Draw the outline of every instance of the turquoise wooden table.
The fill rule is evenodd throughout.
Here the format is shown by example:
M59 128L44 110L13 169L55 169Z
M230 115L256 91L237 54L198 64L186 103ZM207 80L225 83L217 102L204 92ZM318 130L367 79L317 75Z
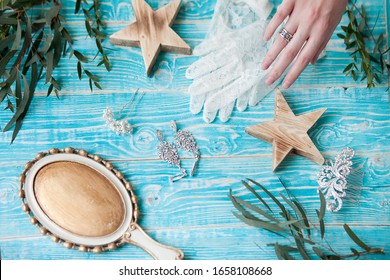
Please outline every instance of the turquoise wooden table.
M36 153L55 147L71 146L98 154L111 161L133 184L141 212L140 225L156 240L183 249L186 259L276 259L273 249L265 245L275 241L275 236L265 231L247 226L232 215L234 208L228 196L230 187L236 195L249 198L249 193L239 182L247 177L257 180L275 193L284 190L277 178L282 179L291 192L309 209L309 216L315 217L314 209L320 207L315 178L321 167L299 156L289 156L274 175L271 171L272 149L270 145L244 134L244 127L273 119L274 94L269 95L259 105L244 112L234 111L231 119L225 124L218 120L211 124L204 123L200 115L192 115L189 111L189 97L186 91L191 82L183 76L188 66L195 61L195 57L163 53L158 59L152 77L146 78L140 50L113 46L106 42L112 63L112 71L106 74L103 68L94 70L101 78L102 90L90 94L88 80L78 81L75 60L63 59L56 73L64 87L59 100L54 96L46 98L47 87L41 83L22 128L14 144L10 145L11 133L0 133L0 245L2 259L150 259L148 254L134 246L124 246L117 250L100 254L86 253L66 249L40 234L22 210L18 195L18 177L27 161L33 159ZM353 244L341 227L346 222L366 243L385 248L386 254L366 257L372 259L390 259L390 111L386 80L376 88L368 90L363 82L355 82L341 72L351 60L344 49L342 40L334 34L329 44L326 58L307 68L293 87L283 92L293 111L298 114L324 107L329 108L310 132L311 137L326 158L332 158L346 146L354 147L363 172L363 186L357 198L347 201L340 212L326 215L327 237L340 252L348 253ZM168 133L170 120L177 120L179 126L192 131L198 142L202 155L197 175L174 183L169 183L168 176L174 174L177 170L158 159L156 153L157 139L154 131L159 128ZM173 28L193 47L200 43L207 33L215 1L185 0ZM107 129L102 118L102 112L107 105L119 110L138 88L146 94L132 113L127 112L135 129L131 137L119 137ZM129 0L102 1L102 14L108 25L106 32L110 34L124 27L134 18ZM74 1L64 1L64 11L72 35L78 39L78 47L91 57L95 55L93 42L84 40L86 35L82 16L74 15ZM384 7L389 7L389 0L364 1L371 21L380 13L374 34L387 33ZM0 125L4 126L11 116L8 112L0 111ZM170 1L147 0L155 10ZM193 161L189 155L183 162L188 169Z

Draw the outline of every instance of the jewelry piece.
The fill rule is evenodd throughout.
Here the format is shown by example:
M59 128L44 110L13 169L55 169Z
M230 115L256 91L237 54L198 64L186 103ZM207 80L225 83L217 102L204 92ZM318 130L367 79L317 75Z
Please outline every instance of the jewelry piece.
M174 144L173 143L169 143L163 140L163 135L161 130L157 130L156 133L157 133L157 137L160 142L160 143L157 148L158 150L158 155L160 159L165 161L171 165L178 167L181 172L181 174L174 176L170 177L170 181L174 182L179 180L187 176L186 170L185 169L181 167L181 163L180 158L178 154L178 152Z
M292 34L288 32L285 28L282 28L279 33L282 38L288 43L292 40L293 36Z
M133 128L129 123L127 119L119 120L119 121L115 119L112 109L108 107L104 110L103 114L103 118L106 120L106 123L110 129L116 133L118 135L124 135L129 134L132 132Z
M171 121L171 127L176 134L175 135L176 143L175 141L176 146L186 151L188 151L194 154L195 160L190 175L193 176L195 172L197 165L198 161L200 160L200 156L199 149L197 145L194 137L193 134L186 130L179 130L178 131L177 126L175 121Z
M103 112L103 117L106 121L107 126L118 135L127 135L131 133L133 129L132 125L128 122L127 118L121 120L117 120L111 108L110 107L106 107L106 108ZM134 104L130 110L131 111L141 99L144 93L141 93L141 94L136 101L135 99L136 95L137 97L138 89L131 98L130 101L125 104L117 115L121 115L124 109L128 106L135 100Z
M353 149L349 147L342 150L341 154L337 155L335 159L334 163L330 160L325 161L326 166L324 166L318 176L318 181L319 186L318 191L323 191L324 195L327 200L327 210L333 212L339 211L342 207L343 202L342 198L346 196L347 182L347 178L351 171L352 163L352 159L355 153Z

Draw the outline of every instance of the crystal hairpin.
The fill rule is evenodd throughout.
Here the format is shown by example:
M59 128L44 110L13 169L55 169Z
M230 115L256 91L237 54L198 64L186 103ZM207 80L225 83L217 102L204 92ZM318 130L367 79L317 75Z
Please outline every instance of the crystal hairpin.
M117 120L113 111L110 107L106 107L106 108L103 112L103 119L107 121L106 122L107 126L118 135L127 135L131 133L133 129L133 126L128 122L127 118L121 119L122 120ZM133 104L132 108L130 108L130 111L135 108L136 104L140 101L144 93L142 93L138 97L138 89L133 95L130 100L130 101L125 104L122 108L116 115L121 115L125 108L129 106L132 102ZM137 95L138 99L134 100Z
M160 142L160 143L157 148L158 151L158 155L160 159L165 161L171 165L178 167L181 173L181 174L171 177L170 178L171 181L174 182L179 180L187 176L186 170L185 169L181 167L181 161L176 148L174 144L173 143L169 143L163 140L163 135L161 130L157 130L156 133L157 133L157 137Z
M346 147L340 154L336 156L334 163L330 160L326 161L324 166L318 176L318 181L319 186L318 190L323 192L327 201L327 210L333 212L338 212L342 207L343 203L342 198L346 196L347 183L347 176L351 173L352 165L352 159L355 153L352 148Z
M177 126L175 121L171 121L171 127L176 133L174 137L175 137L176 143L175 141L176 146L186 151L190 152L194 155L195 159L190 175L193 176L195 172L197 165L197 164L200 159L200 153L194 137L193 134L186 130L179 130L178 131Z

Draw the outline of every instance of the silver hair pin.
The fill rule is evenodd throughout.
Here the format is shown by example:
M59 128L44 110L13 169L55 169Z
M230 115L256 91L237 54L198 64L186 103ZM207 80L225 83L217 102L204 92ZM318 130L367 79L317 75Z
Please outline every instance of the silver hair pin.
M200 159L200 153L194 137L193 134L186 130L179 130L178 131L177 126L175 121L171 121L171 127L175 133L176 133L174 137L175 137L176 143L175 141L176 146L186 151L193 153L195 160L190 175L193 176L195 172L197 165L197 164Z
M106 107L106 108L103 112L103 117L106 121L107 126L118 135L127 135L131 133L133 129L133 126L129 123L127 118L121 119L122 120L117 120L115 116L116 115L120 116L126 107L127 107L132 103L134 104L133 105L130 109L130 111L134 109L136 105L141 99L144 93L141 93L141 95L138 95L138 89L133 95L130 100L131 101L127 102L117 114L114 114L112 109L110 107ZM134 100L137 95L139 99Z
M327 210L333 212L338 212L342 208L343 202L342 198L346 196L347 183L347 176L351 173L352 165L352 159L355 154L354 150L348 147L344 149L340 154L336 156L334 163L330 160L326 161L324 166L318 176L318 181L319 186L318 190L323 192L327 201Z
M176 148L174 144L173 143L169 143L163 140L163 135L161 130L157 130L156 133L157 133L157 137L160 142L160 143L157 148L158 150L158 155L160 159L165 161L171 165L178 167L181 172L181 174L174 176L170 177L170 180L173 182L177 181L187 176L186 170L185 169L181 167L181 161Z

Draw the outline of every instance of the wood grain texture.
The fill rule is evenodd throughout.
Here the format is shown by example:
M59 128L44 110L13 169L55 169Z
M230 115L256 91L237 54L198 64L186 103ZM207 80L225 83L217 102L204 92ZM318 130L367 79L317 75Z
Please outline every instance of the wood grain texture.
M128 26L116 32L110 36L110 42L117 45L141 48L147 75L149 76L158 56L161 51L170 52L174 52L187 55L191 54L191 49L171 28L172 25L180 9L182 1L180 0L173 0L168 4L155 12L144 0L133 0L132 4L136 19L137 20Z
M184 76L186 69L197 57L166 53L162 53L157 60L152 77L145 76L141 50L113 46L106 40L104 45L112 62L112 71L107 74L103 68L85 66L102 77L103 90L90 94L87 80L78 81L75 59L63 59L56 73L64 86L59 101L54 97L46 98L47 85L40 83L21 132L13 145L9 145L11 133L0 133L0 243L2 258L8 259L150 259L147 253L133 246L124 246L118 250L98 255L68 250L40 235L22 210L17 194L18 178L26 162L34 158L37 152L51 148L72 146L98 154L111 161L133 183L141 213L139 223L153 238L183 250L187 259L276 259L272 249L264 245L277 241L274 235L245 225L233 216L234 207L227 196L230 188L235 195L255 203L256 199L239 182L247 177L260 181L273 193L284 192L278 180L278 176L309 211L308 216L315 219L315 209L319 208L316 179L320 166L295 155L287 156L274 175L271 171L272 151L270 145L245 134L244 128L274 118L274 95L267 96L259 105L244 112L233 111L233 118L224 124L218 120L211 124L205 124L200 116L189 113L189 98L186 92L190 82ZM342 30L339 26L328 45L327 56L315 65L307 68L292 89L283 93L293 112L297 115L322 108L329 108L308 134L326 159L331 159L345 147L350 145L356 152L356 163L360 166L363 177L361 187L350 193L341 211L333 214L327 213L325 219L327 226L326 237L343 252L348 253L353 245L342 229L342 224L348 223L367 244L385 248L387 255L364 257L371 259L390 259L390 111L385 74L380 86L371 90L366 89L364 81L355 83L350 77L345 77L341 70L352 61L336 34ZM196 175L172 184L167 177L176 173L175 169L158 159L156 149L158 141L154 131L161 128L169 141L174 139L168 123L175 119L179 127L191 131L195 136L202 155ZM206 35L216 1L186 0L183 4L173 28L192 48L200 43ZM137 88L147 93L133 111L124 110L124 114L136 128L130 137L115 136L105 125L102 114L106 105L118 110L128 101ZM103 19L108 23L107 34L111 34L123 28L135 18L129 0L114 0L101 3ZM77 41L76 46L91 59L95 56L94 41L86 39L83 15L73 15L75 1L64 1L64 14L68 20L68 28ZM379 16L374 35L385 32L388 19L384 14L385 0L364 1L371 24ZM154 11L168 4L169 0L147 0ZM190 169L193 162L191 154L183 153L183 166ZM11 116L8 111L0 111L0 126L4 126ZM346 16L341 23L346 24Z
M281 91L277 88L275 95L275 105L274 120L252 126L246 128L245 132L254 137L272 144L273 148L273 159L272 170L275 171L276 169L289 153L293 151L298 154L307 158L321 165L324 163L324 158L310 138L307 133L324 113L327 109L321 109L296 116L292 111L285 99Z
M85 165L73 162L65 162L52 163L43 167L36 175L33 188L36 199L43 212L57 225L74 234L89 237L99 237L109 235L116 231L122 225L126 215L131 215L125 211L124 200L114 184L99 172Z

